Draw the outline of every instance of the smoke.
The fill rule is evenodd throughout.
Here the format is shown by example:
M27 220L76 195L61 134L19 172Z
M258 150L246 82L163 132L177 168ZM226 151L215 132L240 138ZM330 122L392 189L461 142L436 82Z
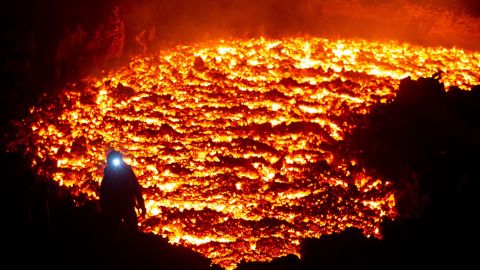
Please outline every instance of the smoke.
M480 49L480 20L477 16L480 12L480 5L472 0L459 0L455 1L439 0L402 1L356 0L266 0L262 1L252 0L208 0L202 1L186 0L180 1L162 0L156 1L146 0L134 1L122 0L117 3L123 8L123 15L126 21L127 35L136 37L139 35L148 36L148 39L140 38L143 49L161 44L175 42L183 42L235 37L245 38L262 35L275 37L302 34L331 37L379 39L392 39L424 45L456 46L469 49ZM132 39L130 45L135 45L136 40Z

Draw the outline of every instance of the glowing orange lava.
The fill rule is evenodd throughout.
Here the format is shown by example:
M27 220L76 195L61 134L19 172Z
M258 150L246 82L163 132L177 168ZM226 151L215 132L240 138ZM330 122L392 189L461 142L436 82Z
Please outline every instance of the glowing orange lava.
M142 230L168 236L170 240L198 251L222 266L232 268L243 259L250 261L265 261L288 254L299 254L300 239L341 231L348 227L361 228L366 235L380 237L379 226L382 219L395 217L395 205L391 183L373 178L350 157L348 151L337 146L354 126L359 115L366 114L372 104L392 100L401 78L430 76L440 70L444 72L442 78L446 86L455 85L465 88L480 83L480 54L457 49L425 48L406 44L296 37L276 40L262 38L247 40L218 41L210 44L181 46L146 57L137 57L127 65L98 78L90 78L69 87L57 97L46 103L31 109L31 116L22 122L31 134L18 139L15 143L27 144L28 152L34 155L33 165L36 170L71 188L75 195L97 198L107 149L114 147L123 150L143 186L148 215L141 225Z

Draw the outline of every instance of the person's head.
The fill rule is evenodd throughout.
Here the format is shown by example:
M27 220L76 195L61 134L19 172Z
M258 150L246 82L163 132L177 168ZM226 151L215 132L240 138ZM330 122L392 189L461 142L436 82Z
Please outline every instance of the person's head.
M107 155L107 164L110 166L119 166L122 162L122 156L121 152L115 150L111 150Z

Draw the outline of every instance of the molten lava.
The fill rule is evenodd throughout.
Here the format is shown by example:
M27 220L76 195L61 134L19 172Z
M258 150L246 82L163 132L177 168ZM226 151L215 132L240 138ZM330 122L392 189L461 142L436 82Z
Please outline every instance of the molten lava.
M345 135L352 130L361 115L367 113L372 104L392 100L401 78L409 76L416 78L443 71L442 80L446 86L456 85L465 88L480 83L480 54L456 49L418 47L407 44L295 37L277 40L262 38L247 40L218 41L210 44L181 46L146 57L137 57L127 65L98 78L88 78L32 109L30 117L20 123L28 128L14 144L25 144L28 153L34 155L32 167L70 189L77 197L97 198L107 150L111 147L121 149L143 185L148 217L140 222L142 230L167 236L170 241L189 247L203 254L222 266L232 268L243 259L247 261L265 261L288 254L299 254L300 239L343 231L347 227L361 228L367 236L382 237L379 228L382 219L393 219L396 213L392 185L386 180L373 178L350 157L347 149L339 146Z

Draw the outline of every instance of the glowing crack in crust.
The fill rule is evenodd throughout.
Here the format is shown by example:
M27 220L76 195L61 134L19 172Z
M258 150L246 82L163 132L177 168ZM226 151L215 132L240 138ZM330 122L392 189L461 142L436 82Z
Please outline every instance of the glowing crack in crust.
M371 178L338 144L355 125L358 115L367 113L372 104L392 100L401 78L428 76L443 70L442 80L446 86L457 85L465 89L480 82L480 54L456 49L426 48L392 42L371 42L360 40L330 40L317 38L296 37L275 40L264 38L245 40L218 41L202 45L180 46L146 57L137 57L127 65L98 78L88 78L69 87L57 97L31 109L31 116L23 121L31 132L20 140L34 156L33 165L39 173L48 175L61 184L69 187L78 197L97 198L107 150L110 146L123 150L126 162L132 165L143 187L149 216L141 222L141 230L166 236L173 242L189 247L203 254L222 266L232 268L243 259L247 261L265 261L288 254L299 254L301 239L339 232L348 227L361 228L366 235L380 237L379 226L383 218L394 218L396 212L392 187L387 181Z

